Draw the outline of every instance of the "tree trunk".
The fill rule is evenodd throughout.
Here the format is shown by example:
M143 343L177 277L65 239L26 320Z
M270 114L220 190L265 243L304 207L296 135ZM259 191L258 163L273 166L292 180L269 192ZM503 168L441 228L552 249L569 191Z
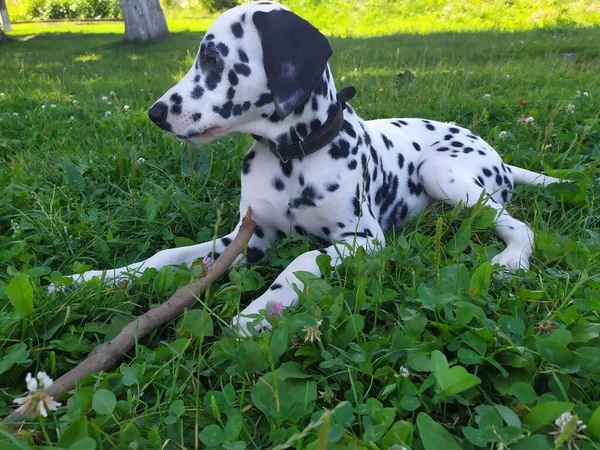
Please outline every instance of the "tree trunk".
M12 28L10 20L7 9L5 0L0 0L0 23L1 27L4 32L8 32L12 30ZM6 36L0 36L0 43L6 39Z
M125 39L132 41L147 41L168 34L168 29L165 17L159 2L159 0L121 0L121 3L125 25Z

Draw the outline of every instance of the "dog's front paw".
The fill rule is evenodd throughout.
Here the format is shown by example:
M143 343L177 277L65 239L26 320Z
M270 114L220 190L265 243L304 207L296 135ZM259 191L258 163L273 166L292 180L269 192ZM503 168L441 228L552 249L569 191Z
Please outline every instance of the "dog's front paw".
M508 248L503 251L490 260L492 264L497 264L504 267L513 273L520 269L529 270L530 265L529 262L529 256L523 252L522 248L516 249L508 249Z
M67 286L59 286L52 282L47 288L47 293L52 294L58 292L65 294L70 290L74 289L79 285L90 280L95 277L102 279L104 275L104 271L95 270L91 270L80 274L75 274L64 277L65 278L71 278L71 283Z
M270 323L266 319L262 319L256 315L248 316L242 314L236 315L233 319L233 326L239 336L244 337L251 337L257 333L270 331L272 327Z

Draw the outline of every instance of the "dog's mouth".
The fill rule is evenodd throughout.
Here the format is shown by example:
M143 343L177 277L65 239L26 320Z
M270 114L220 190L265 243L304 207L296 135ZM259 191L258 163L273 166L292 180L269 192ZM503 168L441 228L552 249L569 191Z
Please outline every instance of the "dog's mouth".
M209 142L223 135L223 127L219 126L213 126L201 131L196 130L190 131L184 135L176 135L180 139L192 143L200 143Z

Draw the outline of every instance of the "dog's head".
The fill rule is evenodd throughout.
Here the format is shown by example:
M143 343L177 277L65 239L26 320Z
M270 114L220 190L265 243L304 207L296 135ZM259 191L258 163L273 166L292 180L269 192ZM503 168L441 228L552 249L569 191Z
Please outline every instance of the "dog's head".
M255 128L248 125L269 118L271 122L284 119L293 111L307 102L327 67L327 61L332 53L328 40L308 22L276 3L270 2L257 2L240 6L227 11L217 18L205 35L193 66L185 76L150 108L149 116L156 125L191 143L208 142L231 132L254 132Z

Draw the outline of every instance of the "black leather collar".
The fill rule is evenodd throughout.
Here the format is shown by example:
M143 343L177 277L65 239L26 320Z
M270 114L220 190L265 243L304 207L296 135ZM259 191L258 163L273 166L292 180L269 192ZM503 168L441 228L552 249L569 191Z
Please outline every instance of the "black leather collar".
M343 111L346 106L346 102L353 98L356 94L356 90L354 86L349 86L344 88L337 93L337 110L333 117L327 121L319 128L315 131L311 133L302 141L296 144L278 145L275 142L262 138L262 142L265 143L271 152L282 161L286 162L291 159L308 155L315 152L329 144L338 134L344 122Z

